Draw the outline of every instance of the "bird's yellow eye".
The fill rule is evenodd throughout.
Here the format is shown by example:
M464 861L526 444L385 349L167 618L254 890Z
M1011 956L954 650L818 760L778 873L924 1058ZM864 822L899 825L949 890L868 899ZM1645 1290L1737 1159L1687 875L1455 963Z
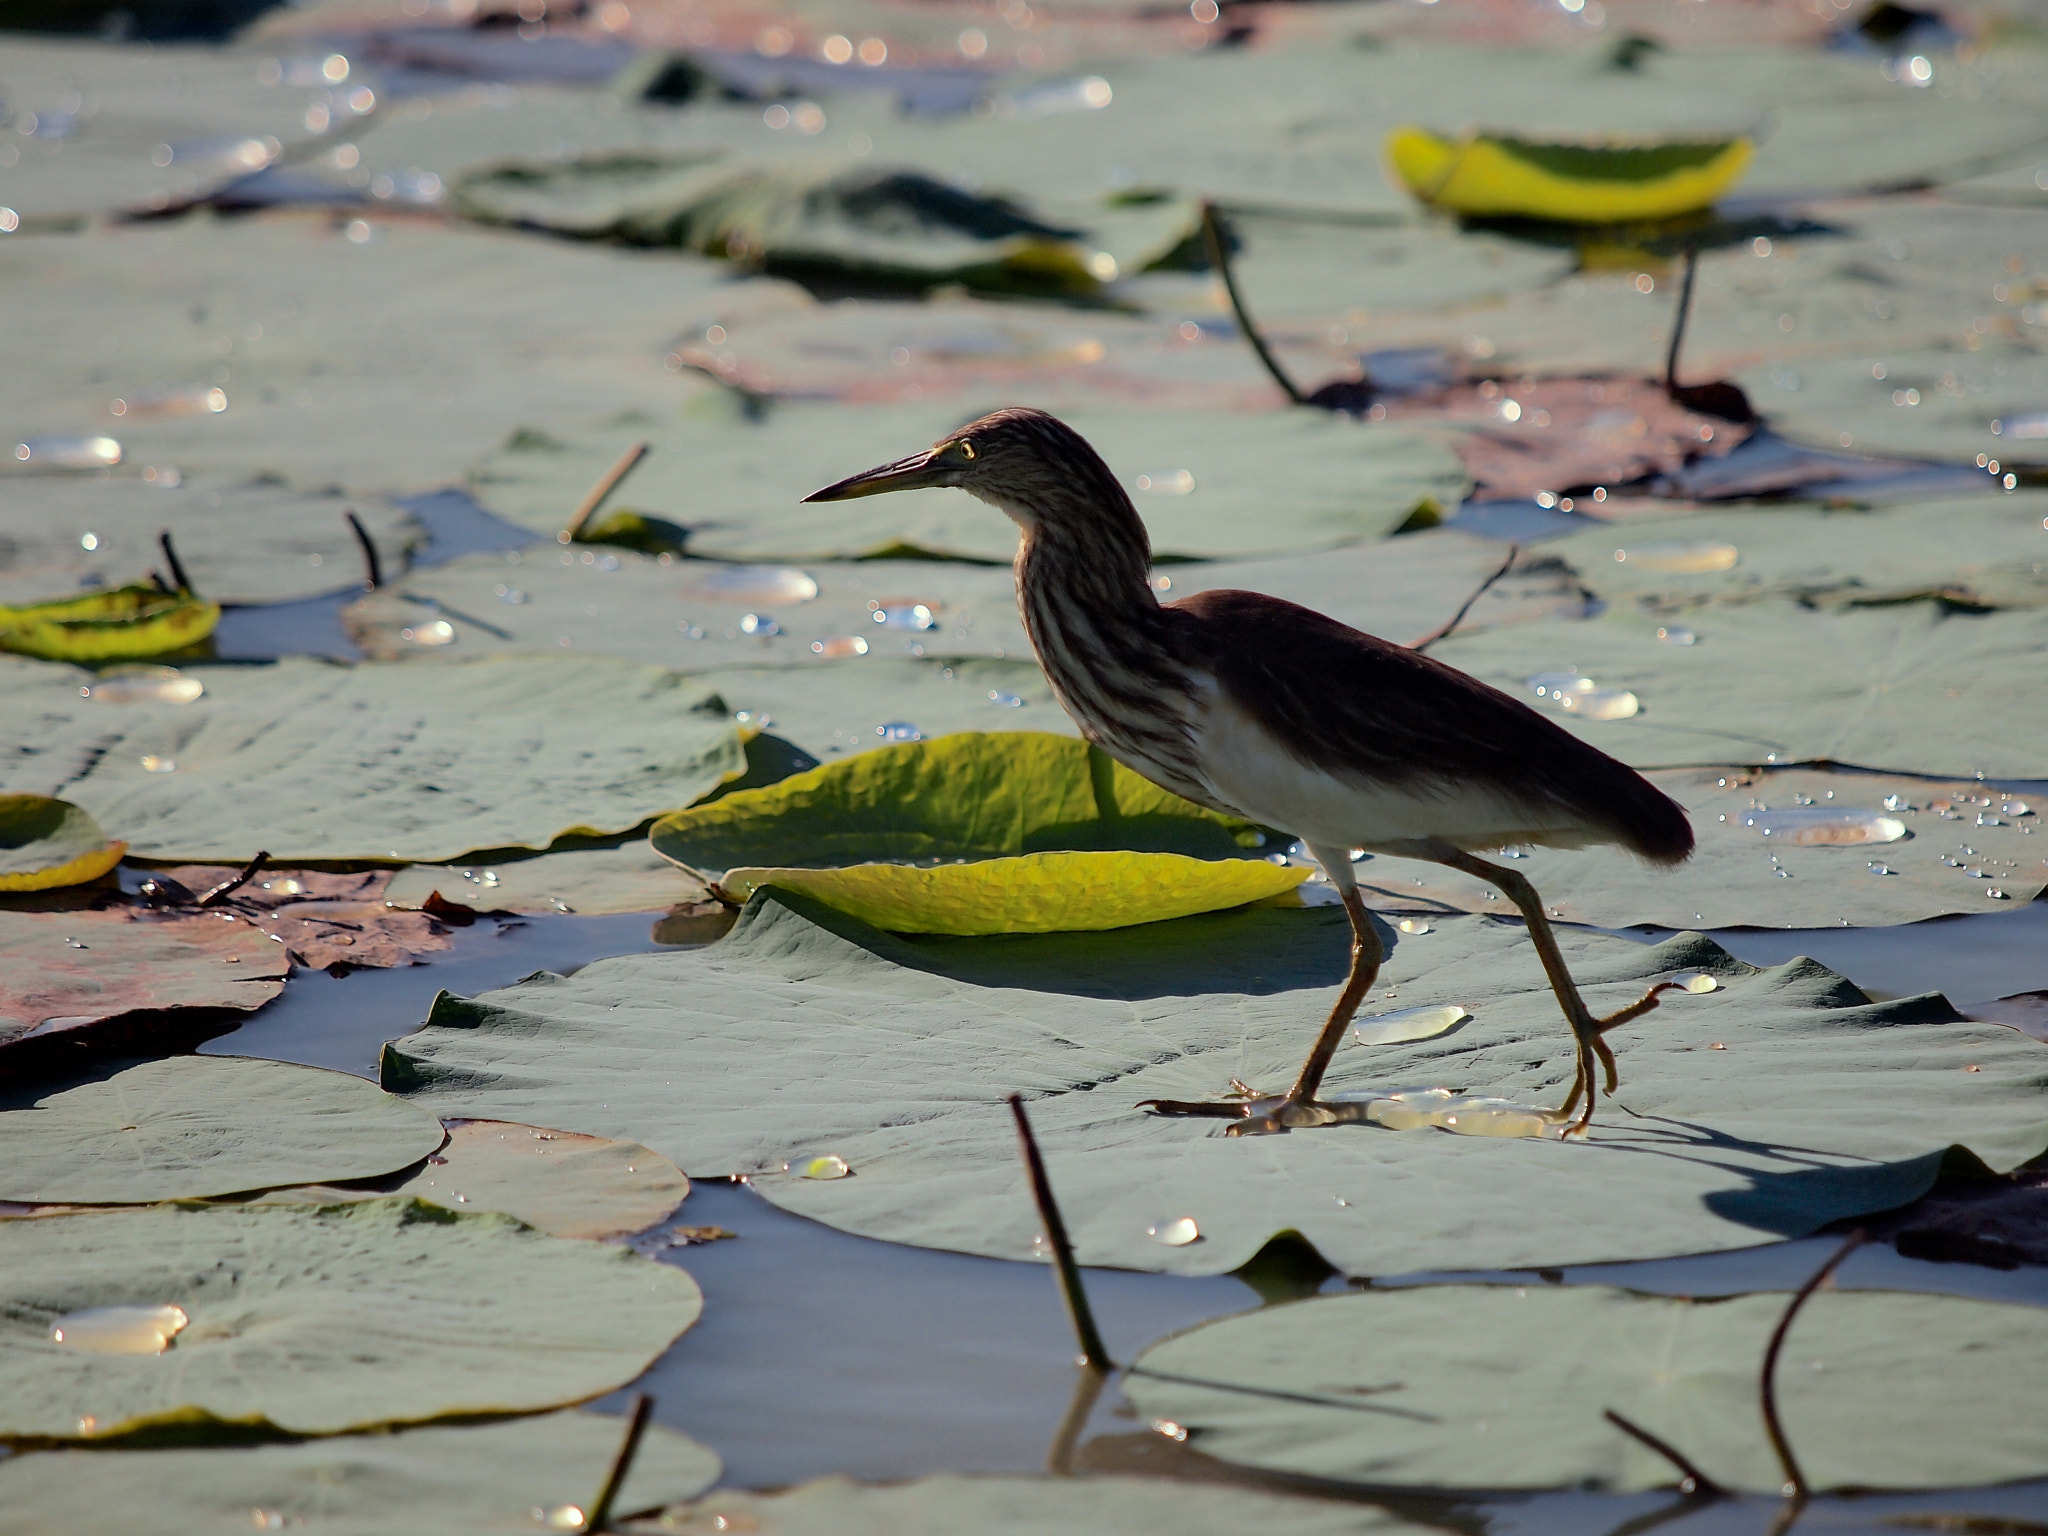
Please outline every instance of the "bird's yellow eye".
M977 455L975 447L971 441L962 439L957 444L962 457L968 460L974 460Z

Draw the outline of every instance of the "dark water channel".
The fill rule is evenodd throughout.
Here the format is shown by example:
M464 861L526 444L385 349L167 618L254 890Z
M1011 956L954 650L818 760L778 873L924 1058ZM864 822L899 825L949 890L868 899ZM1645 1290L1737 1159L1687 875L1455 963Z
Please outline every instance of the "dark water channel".
M781 1211L739 1184L699 1182L680 1216L692 1224L724 1226L739 1238L659 1254L689 1270L706 1292L706 1314L634 1387L656 1395L658 1418L717 1449L731 1485L769 1488L829 1473L888 1480L944 1471L1039 1470L1074 1393L1073 1343L1048 1271L1040 1266L909 1248L846 1234ZM614 916L553 915L456 931L453 949L402 970L295 974L281 998L205 1051L286 1059L372 1075L380 1042L418 1028L437 990L477 993L545 968L565 973L602 956L653 950L651 913ZM2018 910L1878 930L1730 931L1714 935L1730 951L1759 964L1810 953L1878 993L1943 990L1958 1001L2048 985L2048 901ZM1262 1303L1257 1292L1233 1276L1198 1279L1090 1269L1088 1286L1111 1352L1124 1361L1164 1335ZM1659 1292L1706 1295L1796 1286L1833 1247L1831 1239L1812 1239L1705 1257L1572 1268L1550 1278L1521 1273L1458 1277L1522 1284L1613 1283ZM1673 1507L1672 1497L1563 1493L1484 1500L1400 1499L1402 1512L1459 1530L1534 1536L1610 1532ZM1932 1513L1980 1521L1938 1528L2017 1531L1988 1517L2048 1522L2048 1483L1965 1493L1819 1501L1802 1518L1802 1530L1898 1530L1897 1517ZM1837 1283L2048 1306L2048 1271L1926 1263L1874 1246L1851 1256ZM1243 1479L1131 1419L1113 1383L1087 1418L1079 1464L1202 1479ZM1770 1530L1776 1507L1751 1499L1684 1511L1662 1528L1699 1536ZM1399 1285L1451 1277L1416 1275L1378 1283ZM1634 929L1627 936L1650 942L1663 935Z

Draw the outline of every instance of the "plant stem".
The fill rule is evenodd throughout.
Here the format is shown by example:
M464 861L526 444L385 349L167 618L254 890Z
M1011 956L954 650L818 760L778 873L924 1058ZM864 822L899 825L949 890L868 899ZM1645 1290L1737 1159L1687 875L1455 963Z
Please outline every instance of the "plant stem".
M590 519L623 480L651 450L651 444L643 442L634 445L624 452L592 487L572 514L563 532L563 542L573 542Z
M1802 1506L1810 1496L1808 1484L1783 1428L1776 1404L1775 1372L1781 1350L1794 1320L1806 1301L1866 1239L1866 1231L1857 1228L1845 1241L1795 1293L1773 1332L1765 1351L1760 1378L1761 1407L1766 1432L1785 1476L1784 1496Z
M1519 555L1519 543L1510 545L1506 558L1499 567L1484 579L1465 600L1448 622L1412 643L1409 648L1419 653L1453 633L1479 598L1512 569Z
M166 530L160 533L160 545L169 566L175 590L181 593L196 595L193 591L191 582L176 553L170 533Z
M380 558L371 537L353 509L348 509L344 515L363 553L366 572L364 586L365 591L374 591L383 585Z
M1668 350L1664 386L1667 396L1676 399L1679 388L1676 377L1676 371L1693 296L1698 254L1696 247L1688 246L1685 251L1685 268L1679 300Z
M582 1527L587 1534L607 1530L612 1508L627 1476L647 1426L653 1403L651 1395L643 1393L636 1396L627 1428L604 1482Z
M1097 1330L1066 1230L1052 1193L1045 1167L1020 1095L1012 1094L1007 1098L1015 1120L1026 1171L1048 1243L1052 1248L1061 1292L1080 1350L1080 1363L1094 1372L1105 1374L1115 1368Z
M204 908L213 907L246 884L263 868L269 856L266 849L257 853L237 874L207 891L196 900L195 905Z
M1681 1476L1681 1491L1689 1497L1709 1499L1725 1496L1725 1491L1672 1445L1611 1409L1606 1409L1603 1416L1616 1427L1671 1463Z
M1229 257L1227 242L1214 204L1205 201L1201 206L1202 234L1211 266L1221 279L1238 325L1261 363L1294 405L1309 403L1307 398L1277 362L1247 311L1235 280Z

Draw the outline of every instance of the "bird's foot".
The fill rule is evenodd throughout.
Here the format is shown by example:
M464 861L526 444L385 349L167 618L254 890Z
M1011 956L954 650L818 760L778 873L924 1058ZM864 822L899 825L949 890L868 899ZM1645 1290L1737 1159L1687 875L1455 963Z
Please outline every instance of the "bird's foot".
M1610 1096L1618 1089L1618 1066L1613 1052L1602 1037L1606 1032L1657 1008L1665 991L1684 989L1681 982L1662 982L1651 986L1639 1000L1606 1016L1594 1018L1589 1013L1574 1021L1574 1033L1579 1046L1573 1087L1564 1104L1547 1118L1562 1124L1561 1136L1584 1136L1591 1122L1596 1098L1596 1065L1604 1093Z

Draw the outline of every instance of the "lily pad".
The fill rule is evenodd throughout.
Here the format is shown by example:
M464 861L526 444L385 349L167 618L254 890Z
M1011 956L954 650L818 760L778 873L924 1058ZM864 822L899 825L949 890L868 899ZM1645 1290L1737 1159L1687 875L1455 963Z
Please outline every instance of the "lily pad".
M1616 927L1645 923L1677 928L1882 926L1956 914L2016 910L2048 888L2048 839L2039 835L2044 807L1980 784L1795 769L1756 773L1697 769L1654 771L1651 780L1687 808L1699 843L1691 860L1676 870L1651 868L1617 849L1522 850L1514 867L1537 887L1547 909L1567 922ZM1516 910L1493 887L1435 864L1375 856L1356 867L1369 901L1386 907L1447 907L1512 917Z
M655 852L643 838L616 848L576 849L473 865L412 865L393 874L384 892L384 901L402 907L419 907L436 891L445 902L482 911L608 913L650 911L708 898L706 885Z
M1390 164L1415 197L1465 216L1516 216L1582 224L1608 224L1669 219L1705 210L1732 188L1752 161L1756 146L1747 138L1632 144L1543 143L1496 134L1467 135L1454 142L1412 125L1391 132L1385 144Z
M320 1205L401 1195L453 1209L503 1212L553 1236L599 1240L636 1234L671 1214L689 1192L688 1180L668 1160L638 1144L495 1121L453 1121L446 1142L423 1167L386 1178L341 1187L331 1182L274 1189L258 1198L260 1204Z
M1968 616L1929 601L1822 614L1787 601L1760 601L1682 618L1699 643L1685 647L1657 639L1658 619L1620 609L1583 622L1538 621L1495 632L1452 636L1431 654L1519 697L1534 697L1529 679L1565 668L1593 678L1600 688L1633 691L1641 707L1633 718L1593 720L1566 714L1566 727L1634 767L1825 761L1934 776L2048 777L2048 717L2011 707L2011 686L2048 648L2048 612L2033 609Z
M1089 406L1060 412L1100 452L1137 499L1159 556L1206 558L1324 548L1381 538L1401 525L1426 500L1441 509L1457 504L1469 483L1455 456L1436 435L1299 411L1171 413ZM782 404L756 422L721 413L653 436L655 450L617 499L687 530L690 555L736 560L810 560L910 553L1008 564L1016 548L1016 529L999 513L955 489L805 507L801 499L823 484L929 444L978 413L973 401L901 406ZM483 503L516 523L549 533L620 451L620 430L610 427L556 436L564 447L539 449L508 445L472 470L472 484ZM998 403L1031 403L1033 391L1011 389Z
M94 1072L61 1089L14 1088L0 1102L0 1198L27 1203L141 1203L224 1194L320 1179L366 1178L391 1173L434 1153L444 1138L439 1120L349 1074L265 1060L209 1056L182 1056Z
M1152 1347L1125 1381L1141 1415L1173 1420L1205 1454L1271 1470L1341 1480L1488 1488L1595 1487L1631 1492L1677 1483L1673 1465L1605 1420L1608 1408L1676 1447L1721 1487L1776 1493L1785 1476L1766 1438L1756 1397L1759 1363L1788 1298L1770 1293L1702 1301L1594 1287L1435 1286L1306 1301L1219 1321ZM2033 1362L2048 1363L2048 1316L2041 1309L1930 1295L1821 1291L1798 1314L1776 1374L1786 1432L1815 1490L1954 1487L2034 1479L2048 1469L2048 1437L2025 1392Z
M313 1435L467 1415L518 1413L581 1401L632 1380L699 1316L702 1295L687 1274L619 1247L548 1237L505 1215L459 1214L413 1200L396 1198L320 1208L168 1206L13 1223L0 1288L0 1437L64 1441L154 1432L186 1439L264 1431ZM162 1355L108 1355L68 1347L50 1337L57 1318L82 1309L125 1305L176 1305L190 1320Z
M52 660L95 664L161 656L190 649L210 637L220 617L219 605L185 592L166 592L149 586L129 586L86 595L0 608L0 650Z
M1310 871L1248 858L1207 860L1166 853L1054 852L921 868L898 864L870 863L830 869L733 869L724 876L718 889L736 903L767 887L799 891L873 926L896 932L959 935L1036 933L1123 928L1233 907L1290 893Z
M1200 859L1236 859L1264 840L1249 824L1196 806L1149 782L1092 745L1039 731L968 732L884 748L671 814L655 824L649 839L657 853L706 874L742 865L832 866L873 861L935 861L1087 849L1176 853Z
M625 1431L623 1420L595 1413L563 1412L480 1426L417 1428L401 1434L337 1437L296 1444L215 1449L133 1450L114 1455L67 1449L14 1456L0 1470L0 1496L8 1507L0 1528L13 1533L58 1526L80 1529L79 1487L90 1481L93 1524L137 1536L172 1536L251 1523L332 1525L360 1536L408 1536L427 1528L446 1536L530 1536L537 1528L533 1512L589 1505ZM718 1478L716 1454L673 1430L650 1424L615 1505L622 1513L690 1497Z
M769 1495L724 1489L665 1514L670 1528L755 1531L767 1536L953 1536L968 1531L997 1536L1234 1536L1251 1529L1283 1536L1419 1536L1426 1528L1370 1506L1266 1493L1221 1485L1132 1477L1050 1478L946 1475L878 1486L829 1477Z
M750 1173L760 1194L802 1215L886 1240L1025 1259L1036 1228L1001 1097L1026 1092L1082 1262L1206 1275L1236 1269L1278 1232L1297 1231L1346 1274L1522 1267L1743 1248L1914 1199L1956 1142L2003 1169L2039 1153L2048 1052L2012 1030L1965 1022L1938 996L1872 1004L1839 976L1806 959L1759 973L1695 934L1652 947L1581 930L1559 938L1596 1012L1634 1000L1650 980L1705 970L1722 983L1614 1031L1624 1084L1584 1141L1479 1138L1357 1125L1250 1140L1216 1136L1217 1122L1155 1119L1132 1107L1141 1099L1222 1097L1235 1079L1263 1092L1285 1089L1344 975L1349 929L1336 908L1257 909L1109 933L911 941L887 937L787 892L756 895L730 936L704 950L600 960L568 979L547 975L468 1001L442 996L423 1030L384 1047L382 1082L438 1113L526 1120L644 1141L696 1176ZM1457 1002L1473 1020L1432 1040L1338 1050L1326 1091L1375 1096L1437 1084L1526 1104L1556 1104L1572 1072L1570 1042L1523 932L1480 918L1447 918L1419 937L1383 932L1389 955L1373 1011ZM856 1176L824 1182L774 1173L799 1153L842 1157ZM1189 1217L1202 1240L1164 1247L1146 1229ZM1884 1113L1873 1113L1870 1083L1882 1077Z
M2048 493L2030 491L2004 496L1989 494L1869 510L1776 507L1766 511L1699 510L1682 516L1641 516L1546 543L1545 550L1570 564L1589 588L1611 601L1627 599L1648 612L1678 615L1703 604L1785 597L1811 607L1876 606L1936 597L1958 607L2048 607Z
M254 1010L279 995L291 965L283 949L244 921L211 914L162 917L117 910L101 912L0 912L0 1046L39 1031L77 1027L131 1012L191 1009Z
M87 813L69 802L40 795L0 795L0 892L42 890L89 883L118 865L128 845L108 839L99 824Z
M113 578L134 578L162 563L158 535L169 530L196 590L217 602L242 603L286 601L344 589L364 579L363 557L343 511L354 512L375 542L387 578L399 570L421 533L411 514L378 497L344 500L338 493L308 494L238 475L168 475L158 468L157 479L42 476L10 483L0 511L0 529L15 549L14 559L0 578L0 601L25 602L45 594ZM132 440L131 425L148 433L215 427L226 423L188 421L139 397L109 429ZM238 389L229 409L245 408Z
M262 937L280 946L292 963L312 969L374 969L411 965L417 957L451 948L448 929L426 912L405 910L388 896L393 871L383 869L352 872L267 868L219 902L218 909L246 918ZM157 882L173 881L197 897L240 875L237 869L219 865L162 867L150 873Z
M595 657L437 659L353 667L295 658L264 666L187 668L205 684L203 697L185 704L138 703L114 709L79 696L80 672L18 661L5 670L0 719L19 746L0 768L8 788L61 791L129 840L134 852L158 858L241 861L266 848L280 861L330 859L448 860L478 848L543 847L566 832L619 832L701 796L743 769L738 732L700 686L673 672Z

